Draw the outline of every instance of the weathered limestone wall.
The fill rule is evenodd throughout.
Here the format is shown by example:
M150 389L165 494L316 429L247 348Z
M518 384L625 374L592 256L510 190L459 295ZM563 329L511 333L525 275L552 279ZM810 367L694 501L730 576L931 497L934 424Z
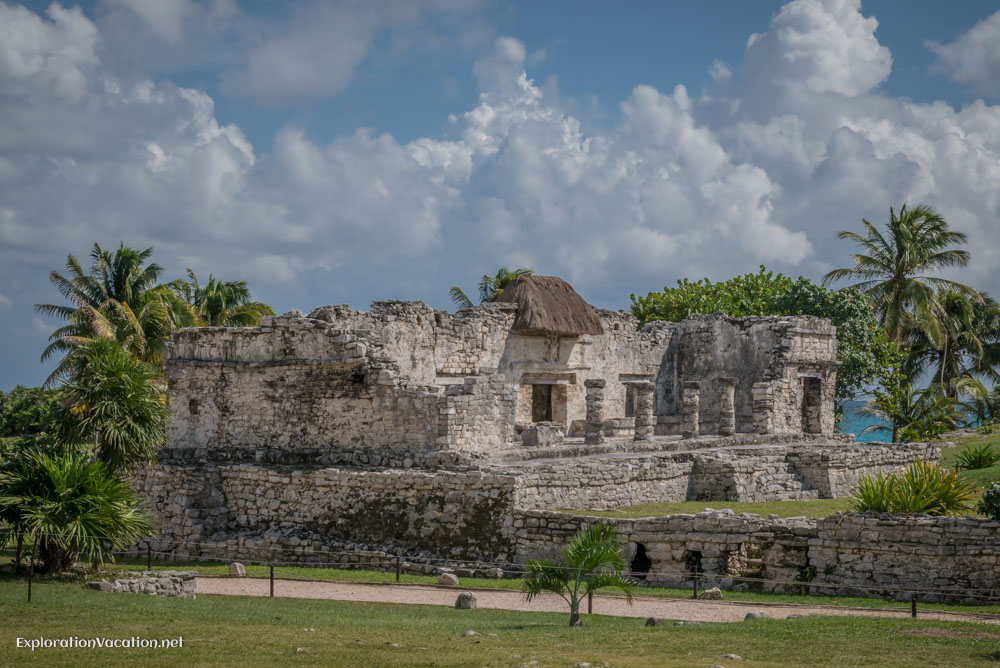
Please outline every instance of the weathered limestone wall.
M565 409L552 419L569 427L574 421L584 421L586 417L585 380L602 379L606 381L604 401L606 419L625 418L627 383L655 377L662 363L671 332L670 323L655 323L637 332L637 320L631 314L598 310L606 334L599 336L560 337L530 336L514 333L508 338L498 370L517 386L527 380L548 378L556 384L559 403L565 402ZM516 421L523 424L531 422L530 385L521 385Z
M731 318L720 314L710 315L695 315L680 323L671 323L673 333L656 380L656 414L665 416L681 414L682 386L683 381L699 381L699 420L701 433L719 433L721 409L729 405L728 386L734 382L735 429L739 432L776 433L802 432L803 428L800 412L803 404L803 374L818 377L824 391L816 418L817 426L806 430L815 433L830 433L834 431L832 390L835 385L837 348L836 329L827 320L808 316ZM755 384L768 388L768 403L755 398Z
M700 586L744 589L750 587L779 592L879 596L906 600L911 595L902 590L922 591L917 600L983 602L982 597L1000 597L1000 552L995 548L1000 522L968 518L901 517L884 514L839 514L822 519L798 518L766 520L756 515L736 515L726 511L643 519L608 519L538 511L524 511L515 520L517 561L555 556L578 529L597 520L614 522L627 542L630 560L641 544L652 564L646 581L667 586L691 587L691 570L699 570ZM759 585L739 578L762 579Z
M509 556L516 482L513 477L474 472L425 472L397 470L372 471L335 468L292 470L248 464L184 466L162 465L138 470L133 481L138 493L149 500L151 512L159 519L160 541L154 541L154 550L191 552L197 544L222 541L241 533L258 534L283 529L299 536L320 536L326 539L386 545L415 550L430 550L442 556L464 559L502 559ZM198 491L211 488L210 496Z
M610 455L569 457L556 460L536 460L510 466L505 470L520 477L518 507L538 509L566 508L601 509L640 504L689 500L769 501L843 497L850 494L860 475L903 468L918 457L925 461L939 461L941 448L932 444L887 445L879 444L830 444L808 442L791 445L750 445L675 452L638 452Z

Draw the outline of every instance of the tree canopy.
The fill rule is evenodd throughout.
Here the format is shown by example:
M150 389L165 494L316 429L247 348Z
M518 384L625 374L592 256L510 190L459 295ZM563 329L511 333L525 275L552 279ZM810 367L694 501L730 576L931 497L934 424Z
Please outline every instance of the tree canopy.
M803 277L794 280L779 273L775 274L762 266L757 273L750 273L715 283L706 278L698 281L679 280L676 287L642 297L631 294L631 311L639 320L640 326L655 320L679 321L695 313L723 312L733 317L779 315L810 315L827 318L837 327L839 368L837 380L836 397L841 401L853 398L878 381L881 373L887 368L892 348L877 321L872 300L855 289L830 290Z

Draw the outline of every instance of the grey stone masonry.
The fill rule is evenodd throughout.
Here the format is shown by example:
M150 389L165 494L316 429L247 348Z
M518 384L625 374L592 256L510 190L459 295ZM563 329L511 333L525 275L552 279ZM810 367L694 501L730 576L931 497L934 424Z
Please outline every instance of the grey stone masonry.
M699 435L699 407L700 389L701 383L698 381L683 381L682 408L683 408L682 417L682 434L684 438L691 438Z
M196 581L197 571L183 571L168 570L157 572L145 572L136 574L134 578L120 578L110 582L106 580L86 582L85 587L100 591L116 593L135 593L149 595L185 598L191 599L195 598Z
M735 400L735 389L738 379L734 377L719 377L716 380L720 387L720 405L719 434L725 436L735 435L736 427Z
M653 386L650 381L634 383L635 391L635 404L636 408L635 421L635 431L634 440L640 441L649 439L653 437L655 427Z
M868 596L927 602L950 601L981 604L1000 599L1000 552L995 548L1000 522L974 518L889 515L880 513L838 514L822 519L804 518L766 519L756 515L707 510L700 513L637 519L614 519L541 511L523 511L515 521L518 561L556 556L580 528L596 522L613 522L626 542L626 556L632 557L641 545L650 563L646 582L662 586L690 588L692 569L698 569L699 588L750 589L775 592L849 596Z
M602 379L589 379L584 382L586 390L586 423L585 444L599 444L604 442L603 415L604 389L606 385L606 381Z

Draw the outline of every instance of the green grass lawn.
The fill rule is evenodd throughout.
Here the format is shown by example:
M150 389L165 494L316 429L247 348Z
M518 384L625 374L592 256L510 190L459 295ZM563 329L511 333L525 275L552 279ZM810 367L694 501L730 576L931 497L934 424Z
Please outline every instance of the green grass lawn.
M852 607L909 609L910 603L872 598L837 596L819 596L726 591L724 595L725 600L758 603L809 605L813 606L832 605ZM365 570L344 570L328 568L280 565L275 568L275 578L282 578L369 583L395 583L395 573ZM181 562L152 560L153 569L195 570L203 576L228 576L228 564L210 561L193 561ZM521 590L521 578L486 579L461 577L462 587L473 589L492 589ZM1000 605L969 606L947 603L920 603L921 608L958 612L1000 614ZM639 585L636 595L671 598L690 598L691 590ZM114 579L117 571L144 570L147 562L143 559L121 559L110 568L113 572L101 574L108 579ZM437 576L401 574L402 584L437 584ZM248 564L244 566L248 577L265 578L269 577L269 566ZM599 591L597 595L618 595L612 590Z
M1000 662L1000 627L994 625L902 619L811 617L789 620L755 620L739 623L644 628L644 620L585 615L584 628L570 629L567 614L480 610L464 611L441 607L306 600L200 596L196 601L94 592L72 584L38 584L31 604L24 602L24 583L0 580L0 665L81 666L127 665L148 666L179 665L480 666L572 666L579 662L616 666L983 666ZM32 652L15 647L15 638L57 637L166 638L184 637L183 649L49 649ZM739 654L743 661L721 659L727 653ZM462 637L466 629L476 630L479 636Z
M942 467L951 469L955 468L957 458L963 450L970 446L979 446L985 443L1000 451L1000 433L986 436L975 435L956 440L956 445L952 447L946 447L942 449ZM960 477L971 481L980 489L980 495L992 482L1000 481L1000 463L994 466L986 468L973 470L963 470L959 472Z

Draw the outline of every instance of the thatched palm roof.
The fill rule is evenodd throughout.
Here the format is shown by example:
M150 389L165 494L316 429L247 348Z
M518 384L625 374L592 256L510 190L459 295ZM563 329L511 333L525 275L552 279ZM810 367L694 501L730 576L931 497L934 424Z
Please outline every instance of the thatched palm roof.
M567 336L576 336L586 334L603 334L602 324L594 308L583 300L568 283L557 277L549 276L523 275L511 282L503 291L496 301L518 304L513 330L525 334L555 334Z

